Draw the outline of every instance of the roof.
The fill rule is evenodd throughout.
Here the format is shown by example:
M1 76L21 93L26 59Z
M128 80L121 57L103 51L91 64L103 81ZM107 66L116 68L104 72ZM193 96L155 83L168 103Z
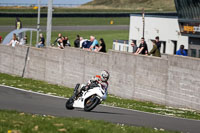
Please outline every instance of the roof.
M152 17L165 18L178 18L177 13L176 13L170 12L172 13L145 13L145 17ZM142 13L132 13L134 14L130 14L130 16L142 16Z

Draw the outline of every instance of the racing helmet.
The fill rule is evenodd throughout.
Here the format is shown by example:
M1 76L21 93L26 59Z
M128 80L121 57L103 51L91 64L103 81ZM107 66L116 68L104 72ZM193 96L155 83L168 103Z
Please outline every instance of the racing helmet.
M101 72L101 81L105 82L108 81L110 74L105 70Z

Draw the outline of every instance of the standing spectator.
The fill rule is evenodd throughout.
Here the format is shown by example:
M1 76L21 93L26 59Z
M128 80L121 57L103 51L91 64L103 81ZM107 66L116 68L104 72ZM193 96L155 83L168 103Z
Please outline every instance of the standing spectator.
M157 46L158 50L160 50L161 46L161 42L159 40L159 36L155 37L155 42Z
M21 29L22 28L22 24L21 20L17 17L16 19L15 28L17 29Z
M42 33L40 33L40 41L39 42L36 46L37 48L41 48L45 46L45 40Z
M15 33L13 35L13 39L10 41L8 45L12 45L10 46L14 47L19 44L19 40L18 42L17 37Z
M0 43L2 43L2 36L0 36Z
M77 37L75 41L74 42L74 47L79 48L80 46L80 36L78 34Z
M156 41L153 41L153 47L151 51L150 51L148 55L151 55L152 53L152 56L161 57L160 50L157 48Z
M18 30L22 28L22 22L21 21L17 16L15 24L15 28ZM19 39L19 40L23 37L23 33L21 33L18 35Z
M138 48L136 44L135 45L134 41L132 41L131 45L133 48L133 53L137 53L136 52Z
M187 55L187 53L184 49L184 45L181 45L180 48L176 53L176 55L188 56Z
M97 50L98 52L102 52L106 53L106 45L103 38L100 38L99 43L100 45Z
M147 55L148 53L148 48L146 42L145 42L143 37L142 36L140 45L135 54L138 55L138 54Z
M98 47L98 42L95 38L94 36L90 36L91 45L89 49L89 51L94 51L96 47L97 45Z

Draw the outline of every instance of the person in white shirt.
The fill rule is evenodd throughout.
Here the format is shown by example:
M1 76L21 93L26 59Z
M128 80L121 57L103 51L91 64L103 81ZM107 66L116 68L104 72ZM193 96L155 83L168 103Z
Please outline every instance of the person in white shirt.
M13 39L10 41L8 45L12 46L13 47L14 47L19 44L19 40L18 42L17 37L15 33L13 35Z

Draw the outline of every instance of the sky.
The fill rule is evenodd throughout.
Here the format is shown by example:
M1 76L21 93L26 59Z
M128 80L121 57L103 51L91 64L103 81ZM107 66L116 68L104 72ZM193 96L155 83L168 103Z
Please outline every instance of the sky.
M91 0L53 0L53 3L56 4L82 4L86 3L90 1L93 1ZM24 4L24 3L32 5L30 4L37 4L38 0L0 0L0 4L5 3L12 3L10 4L14 3L16 4L19 3ZM48 2L48 0L41 0L42 5L43 4L47 4Z

